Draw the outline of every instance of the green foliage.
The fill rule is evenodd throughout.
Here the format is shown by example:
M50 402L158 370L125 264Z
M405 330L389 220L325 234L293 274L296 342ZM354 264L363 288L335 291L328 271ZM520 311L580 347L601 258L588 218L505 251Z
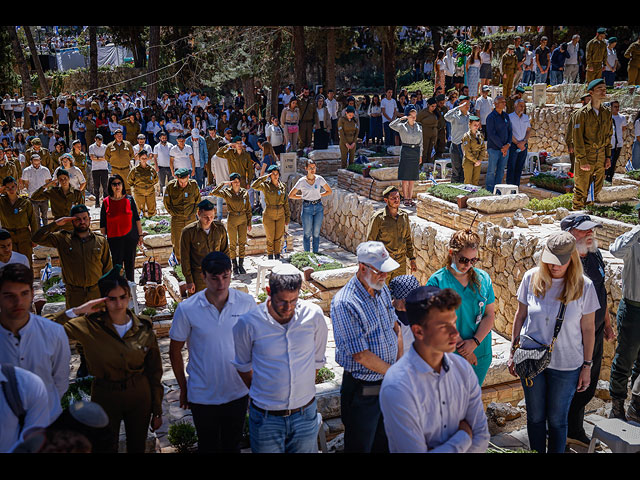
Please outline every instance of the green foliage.
M268 296L267 293L263 292L257 295L258 303L262 303L266 301Z
M626 176L631 179L636 180L640 180L640 170L633 170L633 171L626 173Z
M478 189L476 192L471 193L454 186L458 184L441 184L439 185L430 187L427 191L429 194L452 203L457 203L456 197L459 195L465 195L471 198L486 196L492 196L492 193L483 188Z
M627 204L621 204L610 206L590 204L586 206L586 210L592 215L619 221L634 225L640 224L640 220L638 214L633 205Z
M151 316L152 318L155 314L156 316L157 310L154 308L150 307L146 307L142 312L143 315Z
M371 170L379 168L383 168L383 167L373 164L351 164L347 166L347 170L360 174L362 174L365 167L369 166Z
M58 276L52 276L43 283L42 287L45 294L46 302L49 303L53 303L62 302L66 301L66 296L59 294L48 295L46 292L52 287L58 283L62 278Z
M180 281L185 281L185 277L182 271L182 269L181 265L177 265L173 267L173 270L176 276L179 280Z
M176 309L178 305L178 303L177 301L173 301L169 306L169 310L171 314L175 313Z
M423 93L423 98L426 99L433 95L434 87L434 82L429 80L419 80L421 81L414 82L403 86L410 94L419 90Z
M315 383L318 384L327 382L334 379L335 378L335 374L330 370L326 367L323 367L317 371Z
M573 202L573 193L567 193L562 195L541 200L535 198L530 200L527 206L527 208L536 212L549 212L554 211L558 208L563 207L561 208L571 209Z
M198 439L195 427L190 423L186 421L179 421L169 426L167 437L171 445L175 447L178 453L189 453L197 443Z
M540 173L537 175L535 175L530 178L530 182L536 186L542 188L554 191L561 193L566 193L565 186L569 186L573 187L574 183L574 179L567 177L561 177L548 173Z
M91 385L94 377L90 376L77 379L72 383L69 386L68 390L63 396L61 400L61 406L63 410L67 408L70 404L73 398L73 402L83 400L82 393L86 397L91 395Z
M290 263L300 270L306 267L313 267L314 271L322 271L343 268L343 264L329 256L325 255L318 255L311 252L295 252L290 259Z

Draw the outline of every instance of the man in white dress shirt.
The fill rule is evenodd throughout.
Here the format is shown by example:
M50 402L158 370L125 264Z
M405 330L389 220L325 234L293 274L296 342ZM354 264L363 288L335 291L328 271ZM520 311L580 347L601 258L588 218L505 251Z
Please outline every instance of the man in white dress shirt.
M40 377L44 382L48 395L49 423L53 422L62 412L60 401L69 386L70 358L70 351L68 338L62 326L31 312L33 297L33 271L22 264L10 264L0 268L0 363L8 363L30 371Z
M171 340L169 354L173 370L180 389L180 405L184 410L190 407L197 432L199 453L240 453L239 443L242 435L248 401L248 389L232 364L235 354L232 329L241 315L256 308L256 303L251 295L229 288L231 280L231 260L223 252L211 252L202 261L202 271L206 288L180 303L177 307L169 334ZM187 367L188 381L185 377L182 350L186 341L189 354L189 361Z
M411 349L386 372L380 392L380 401L390 453L478 453L487 451L490 436L481 396L481 388L470 364L462 357L454 354L459 336L456 326L456 309L462 300L454 290L428 286L415 289L405 298L405 306L415 340Z
M311 302L298 300L302 279L299 271L289 263L275 266L269 278L268 299L257 308L240 317L233 330L235 345L235 359L233 364L250 391L249 425L251 448L253 453L318 453L317 436L318 432L315 378L317 371L325 364L325 352L328 330L321 308Z

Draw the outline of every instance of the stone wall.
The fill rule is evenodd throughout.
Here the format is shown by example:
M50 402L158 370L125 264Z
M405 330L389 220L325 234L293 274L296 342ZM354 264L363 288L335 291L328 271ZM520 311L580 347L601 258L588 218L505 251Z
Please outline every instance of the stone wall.
M570 114L577 108L570 106L548 106L537 108L533 108L527 104L527 112L530 118L532 130L529 140L529 151L537 152L546 151L555 156L569 154L565 142L565 133ZM627 118L628 124L624 136L624 143L618 163L617 172L624 172L624 165L627 159L631 158L631 150L634 139L633 130L633 117L637 112L630 110L621 110L620 114Z
M489 223L477 223L477 231L481 238L480 251L481 262L478 267L487 271L492 278L496 300L496 312L495 331L510 339L513 321L517 307L516 292L525 272L535 266L547 237L561 228L556 220L553 224L532 225L527 228L505 228ZM336 187L331 196L323 198L324 218L321 234L329 240L354 253L359 243L365 240L368 221L374 211L384 206L383 202L377 202ZM424 285L429 276L444 265L449 241L455 230L412 215L411 225L417 258L417 279ZM614 324L618 304L621 298L621 274L623 262L614 258L605 251L604 256L609 311ZM608 379L616 343L605 342L601 379ZM293 221L300 222L301 202L290 202ZM297 181L293 175L289 182Z

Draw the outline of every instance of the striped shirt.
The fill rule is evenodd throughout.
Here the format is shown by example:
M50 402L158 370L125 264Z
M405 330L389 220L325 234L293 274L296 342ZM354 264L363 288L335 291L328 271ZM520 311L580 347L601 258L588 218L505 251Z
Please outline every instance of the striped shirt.
M331 305L331 317L333 325L336 345L336 361L356 378L365 381L377 381L382 379L383 375L367 368L353 359L353 354L368 350L386 362L392 364L396 361L398 352L398 340L393 328L398 319L393 306L390 291L386 285L372 298L356 275L333 297Z

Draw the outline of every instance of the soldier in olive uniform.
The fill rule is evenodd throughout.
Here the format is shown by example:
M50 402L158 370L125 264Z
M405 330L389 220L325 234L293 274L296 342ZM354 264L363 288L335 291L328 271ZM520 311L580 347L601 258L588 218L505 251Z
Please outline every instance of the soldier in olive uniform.
M132 169L127 179L128 184L134 189L133 194L135 202L139 210L146 218L150 218L156 214L156 206L155 187L159 182L159 178L155 169L147 163L148 159L148 154L145 150L141 150L137 156L139 164Z
M205 167L207 175L207 184L211 186L214 182L214 172L212 166L212 162L211 158L215 155L223 143L223 137L216 134L216 127L211 124L208 128L208 135L206 138L206 146L209 153L209 158L206 163Z
M15 178L9 176L3 179L2 186L0 190L0 222L3 228L10 232L13 245L13 250L24 255L29 259L30 265L32 265L33 244L31 238L32 234L37 230L39 226L33 205L29 200L27 196L22 196L18 195L18 187Z
M119 272L121 266L117 266L113 270L98 280L99 299L84 303L79 307L60 312L52 317L54 321L63 325L69 338L83 345L89 372L94 378L91 388L91 400L99 404L107 414L109 421L108 428L109 434L96 445L94 453L117 453L121 421L125 424L127 453L144 453L149 426L155 431L162 425L162 399L164 391L161 381L163 371L161 357L151 319L143 315L137 315L127 308L132 295L129 285Z
M422 125L423 139L423 162L429 163L433 163L432 151L434 150L436 145L438 132L438 117L436 112L437 106L437 101L433 98L429 98L427 101L427 107L419 111L415 120Z
M303 89L303 93L298 98L298 107L300 112L298 144L298 149L302 150L307 147L311 146L313 126L316 122L317 118L317 111L315 102L313 97L309 95L309 88L305 86Z
M189 179L190 170L185 168L180 168L175 172L176 178L168 182L165 190L164 199L164 205L167 211L171 216L171 235L172 243L177 260L180 262L180 244L181 246L180 238L184 227L196 220L196 209L201 200L200 191L196 181Z
M51 154L48 149L42 147L42 143L40 138L35 137L31 142L32 147L27 149L25 152L25 167L30 166L31 164L31 158L33 154L38 154L41 159L41 165L47 167L52 174L59 165L59 161L54 167L52 161Z
M94 114L93 110L89 109L84 119L85 129L85 136L87 152L89 146L95 142L95 136L97 133L97 128L95 123Z
M60 158L65 154L64 144L61 142L57 142L55 147L53 151L51 151L49 155L50 159L48 163L50 165L48 166L42 163L43 166L47 166L52 174L57 168L61 166L61 162ZM58 149L58 145L60 146Z
M387 285L396 276L406 274L406 257L410 260L411 273L417 270L409 219L407 213L399 209L400 203L400 193L397 187L391 186L383 192L384 200L387 206L375 212L369 222L366 241L372 240L382 242L390 255L400 266L388 274L386 280Z
M100 233L91 231L90 226L91 220L87 206L80 204L70 209L70 216L63 217L39 229L33 236L33 242L44 246L57 248L62 268L62 275L66 289L66 308L71 308L81 305L89 300L97 299L101 297L98 286L98 279L112 268L112 261L107 238ZM73 231L61 227L72 224Z
M518 68L517 66L518 62L515 52L515 46L511 43L507 48L507 52L502 56L501 63L501 69L503 80L503 94L506 98L511 94L513 86L513 81Z
M624 54L625 58L629 59L628 66L628 85L636 85L640 84L640 37L628 47Z
M446 121L444 117L448 110L445 104L446 98L444 94L440 94L435 97L436 103L436 109L434 112L438 116L437 129L438 130L436 144L436 156L439 157L446 151L447 138L446 127Z
M606 28L599 28L595 37L588 42L586 46L586 76L585 83L589 84L593 81L602 77L603 68L605 64L607 56L607 46L605 41L606 33Z
M31 199L35 201L40 201L49 200L54 220L67 216L73 205L83 204L83 195L81 191L73 188L70 184L70 180L69 173L63 169L59 169L55 179L51 180L37 190L32 194ZM69 230L73 229L69 223L65 223L62 228Z
M488 154L483 135L480 131L480 118L476 116L469 116L469 131L466 132L462 139L463 162L464 180L464 184L480 185L481 161L488 161Z
M251 230L251 224L252 212L247 190L241 187L240 182L240 175L235 172L230 175L230 181L219 184L210 194L223 198L227 205L228 210L227 225L226 225L229 238L230 250L230 257L232 261L234 275L246 274L246 270L242 267L245 255L245 246L247 239L247 232ZM236 251L238 254L238 261L236 261Z
M585 205L590 184L594 182L594 198L596 198L603 186L605 171L611 164L611 139L613 132L612 115L611 110L602 104L606 96L606 88L605 81L601 78L592 81L588 86L588 90L591 95L591 102L577 110L574 115L573 141L575 156L575 165L573 207L574 210L582 209Z
M217 150L216 155L221 158L225 158L228 162L228 172L235 172L239 174L242 188L247 188L253 179L255 174L254 164L249 154L243 147L240 137L237 136L232 139L232 143L222 146Z
M280 171L277 165L271 165L267 170L267 174L257 179L252 183L251 188L263 192L265 198L266 208L263 214L263 223L267 240L267 249L268 259L280 259L280 255L282 248L282 243L286 228L290 221L290 207L285 185L279 180L280 176Z
M133 145L128 141L123 139L123 135L122 130L119 129L114 132L115 140L107 145L105 153L105 159L111 166L111 175L119 174L125 180L125 190L129 190L126 180L128 177L131 167L131 160L134 156Z
M118 123L126 128L126 140L133 145L137 143L137 138L141 131L141 127L135 118L135 116L132 112L128 117L128 118L120 120Z
M341 155L341 166L344 170L351 163L355 162L355 155L359 129L358 127L358 123L355 118L355 108L351 106L346 108L346 115L339 118L337 126L339 135L339 144Z
M2 147L0 147L0 180L10 176L17 180L20 178L20 173L21 173L15 163L7 158L4 154Z
M88 183L92 175L87 175L87 154L82 151L82 145L79 139L72 142L72 147L71 154L74 160L73 165L80 169L83 175ZM87 187L87 190L92 192L92 188Z
M565 133L565 141L569 153L571 166L570 171L574 173L575 156L574 151L573 140L574 118L575 115L578 110L575 110L570 114ZM582 106L586 105L590 100L590 95L587 93L582 96L581 99Z
M514 95L509 95L506 99L506 107L505 109L507 114L513 113L515 110L515 102L520 99L522 99L523 95L525 91L522 86L516 86Z
M229 256L229 244L226 230L223 224L215 218L215 205L206 198L198 204L198 220L187 225L183 229L180 241L180 247L182 262L182 269L187 285L187 291L191 294L204 290L206 286L201 267L202 261L207 254L213 251L219 251Z

